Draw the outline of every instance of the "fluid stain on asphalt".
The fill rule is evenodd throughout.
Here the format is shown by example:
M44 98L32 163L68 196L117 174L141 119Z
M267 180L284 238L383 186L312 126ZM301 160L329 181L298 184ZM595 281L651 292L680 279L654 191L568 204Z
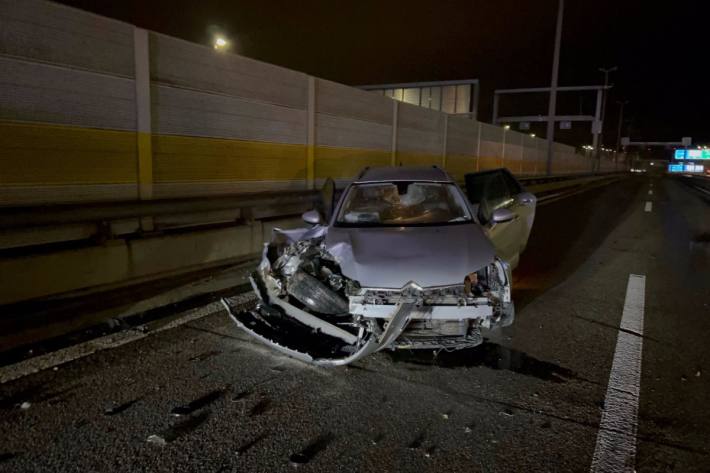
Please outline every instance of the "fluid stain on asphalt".
M417 449L421 447L425 438L424 432L420 432L408 446L407 448L412 449Z
M263 399L256 404L251 410L249 416L253 416L260 415L270 409L271 405L271 399Z
M552 363L536 359L520 351L490 342L486 342L474 348L438 353L430 350L404 351L396 351L389 353L393 361L413 364L439 366L443 368L476 367L484 366L496 370L508 370L528 376L533 376L546 381L561 383L576 377L575 372L571 370Z
M23 402L28 401L32 402L37 399L42 391L44 384L40 384L38 385L30 386L0 399L0 409L12 409Z
M301 451L290 456L289 461L293 466L299 466L307 463L313 459L317 454L323 450L333 441L334 437L331 433L326 433L318 437Z
M0 463L11 460L14 458L15 458L20 454L14 453L0 453Z
M44 384L35 385L17 392L1 399L0 400L0 409L11 409L24 402L29 402L33 404L44 402L53 405L64 401L73 395L73 392L83 385L77 383L54 391L43 392Z
M181 416L188 415L214 402L219 399L224 395L225 391L224 389L218 389L210 392L184 405L176 407L171 410L171 414L175 416Z

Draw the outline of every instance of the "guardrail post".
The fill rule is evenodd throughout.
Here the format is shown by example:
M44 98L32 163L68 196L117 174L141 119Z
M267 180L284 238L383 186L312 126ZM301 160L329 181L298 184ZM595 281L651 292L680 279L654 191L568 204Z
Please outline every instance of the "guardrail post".
M136 114L137 158L138 167L137 174L138 196L139 200L151 200L153 196L153 161L152 156L150 78L149 45L147 30L134 27L134 56L135 70ZM145 231L153 231L152 217L142 217L141 222L141 228Z
M481 136L482 124L481 122L477 122L478 127L477 131L476 158L476 172L480 171L480 163L481 155L480 157L481 141Z
M311 189L315 188L315 135L316 95L316 86L315 77L308 75L308 93L307 116L307 145L306 168L306 188Z
M399 102L393 98L393 116L392 127L391 150L391 157L390 162L391 166L396 166L397 158L397 150L398 128L398 120Z
M535 159L534 164L533 175L537 175L538 173L539 152L538 141L536 138L533 138L535 145Z
M444 114L444 129L443 133L442 154L442 168L446 169L447 163L448 128L448 114Z

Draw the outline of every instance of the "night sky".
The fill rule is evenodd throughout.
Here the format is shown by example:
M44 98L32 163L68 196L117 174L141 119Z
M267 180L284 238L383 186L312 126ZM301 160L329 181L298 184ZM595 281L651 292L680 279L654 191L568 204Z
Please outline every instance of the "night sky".
M481 119L490 121L493 88L549 86L557 0L379 1L173 0L65 0L61 2L191 41L210 44L210 31L217 27L236 43L238 52L247 56L350 85L381 83L476 78L482 81ZM705 1L566 0L559 85L589 85L603 82L599 67L619 66L619 71L610 75L615 87L610 95L605 126L604 146L614 147L618 120L618 100L629 100L624 128L630 128L632 139L677 140L682 136L692 136L695 143L710 143L710 82L708 44L710 7ZM546 97L542 95L525 100L506 99L501 105L502 114L546 114ZM593 95L561 95L557 114L593 113ZM590 143L589 123L578 123L572 131L556 131L557 140L577 145ZM543 136L543 127L532 130Z

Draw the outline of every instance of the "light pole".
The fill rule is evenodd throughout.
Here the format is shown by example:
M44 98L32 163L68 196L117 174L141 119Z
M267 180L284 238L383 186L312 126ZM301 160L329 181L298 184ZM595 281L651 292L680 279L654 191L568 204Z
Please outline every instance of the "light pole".
M624 101L616 101L620 106L619 113L619 117L617 131L617 137L614 156L615 171L617 167L618 154L620 150L620 145L622 129L623 120L624 106L630 102L626 100Z
M510 125L504 125L503 130L502 143L502 147L501 168L504 167L505 159L506 139L507 132L510 128Z
M597 166L599 165L600 157L600 152L599 148L602 147L603 149L603 124L605 120L605 116L607 99L607 88L609 84L609 73L619 70L617 66L614 66L609 68L599 68L598 70L604 74L604 87L603 92L602 99L601 122L596 126L599 126L599 139L597 147L595 150L595 157L597 162Z
M556 105L559 65L559 60L561 45L562 26L564 9L564 0L559 0L553 60L548 111L547 132L546 136L547 142L546 172L549 176L552 172L552 163L554 151L554 137L555 125Z

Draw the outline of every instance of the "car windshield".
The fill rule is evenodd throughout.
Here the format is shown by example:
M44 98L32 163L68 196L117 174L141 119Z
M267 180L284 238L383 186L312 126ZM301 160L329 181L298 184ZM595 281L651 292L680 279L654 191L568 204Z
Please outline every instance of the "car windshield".
M437 225L466 222L471 222L472 218L466 205L462 194L455 185L446 183L420 182L384 182L352 185L337 216L336 224L343 226L396 226Z

